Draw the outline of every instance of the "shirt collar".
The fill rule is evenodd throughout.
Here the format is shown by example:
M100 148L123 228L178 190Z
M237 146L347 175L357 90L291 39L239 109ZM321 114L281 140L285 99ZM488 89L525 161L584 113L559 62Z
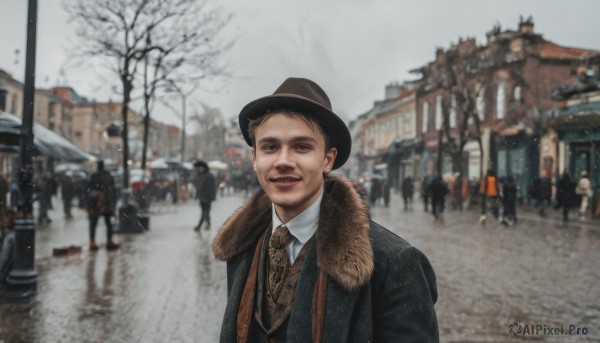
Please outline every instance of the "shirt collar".
M322 200L323 192L321 193L314 203L285 225L293 236L299 241L304 244L313 236L317 229L320 210L320 205ZM272 211L273 225L272 230L283 224L276 213L274 203L272 206Z

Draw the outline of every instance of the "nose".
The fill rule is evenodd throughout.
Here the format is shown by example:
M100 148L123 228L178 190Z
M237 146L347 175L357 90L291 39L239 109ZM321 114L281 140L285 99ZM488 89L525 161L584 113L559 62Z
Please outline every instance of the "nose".
M293 158L292 153L290 149L286 147L284 147L280 149L275 162L274 167L278 169L286 169L293 168L294 166Z

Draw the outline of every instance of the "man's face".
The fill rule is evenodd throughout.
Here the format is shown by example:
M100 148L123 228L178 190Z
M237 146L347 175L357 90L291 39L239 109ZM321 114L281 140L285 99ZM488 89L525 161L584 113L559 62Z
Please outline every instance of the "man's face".
M280 114L275 114L264 122L255 131L255 146L252 150L254 168L261 186L274 204L280 219L286 223L310 206L318 197L323 188L324 180L323 174L331 171L337 152L334 147L325 154L325 139L315 123L312 128L303 117Z

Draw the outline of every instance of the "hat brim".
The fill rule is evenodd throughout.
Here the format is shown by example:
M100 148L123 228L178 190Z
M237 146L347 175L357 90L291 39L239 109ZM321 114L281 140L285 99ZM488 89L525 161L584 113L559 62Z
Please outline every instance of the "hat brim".
M246 105L241 111L239 115L239 125L245 140L248 145L252 147L253 143L248 132L249 123L251 119L256 119L266 114L271 110L279 108L291 108L303 111L322 125L327 131L331 138L333 146L337 149L337 155L333 165L334 170L344 165L348 159L350 154L352 141L350 133L347 127L341 118L327 108L309 99L291 94L274 94L253 101Z

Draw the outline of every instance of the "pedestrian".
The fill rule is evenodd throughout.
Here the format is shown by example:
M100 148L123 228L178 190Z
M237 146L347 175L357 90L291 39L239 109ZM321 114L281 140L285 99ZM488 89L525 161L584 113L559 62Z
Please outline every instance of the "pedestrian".
M579 213L580 220L584 221L586 218L589 205L589 199L591 198L592 194L591 184L586 170L582 170L580 174L580 178L577 184L576 190L576 194L580 195L581 199L581 203Z
M87 185L86 174L82 172L77 172L74 178L76 195L78 200L78 206L81 210L86 208L86 199Z
M7 195L9 188L8 182L6 178L2 175L0 173L0 209L2 209L8 206L7 201Z
M194 165L196 172L194 184L196 189L196 194L195 198L199 201L201 210L201 216L198 224L194 227L194 231L200 231L204 223L207 225L203 228L209 231L211 224L210 214L211 208L211 203L215 200L217 188L215 177L210 172L207 163L203 161L196 161Z
M2 175L0 173L0 224L5 215L6 209L8 209L7 196L8 191L9 187L7 179Z
M490 205L493 215L497 220L499 216L499 191L500 189L498 180L493 169L488 169L486 176L482 179L480 187L481 205L481 212L480 223L485 226L487 218L488 205Z
M106 234L107 240L105 246L107 250L114 250L118 249L120 245L112 241L113 230L111 218L115 213L117 198L116 187L114 179L110 173L104 169L104 162L101 160L97 162L97 171L91 175L86 188L86 207L88 212L89 222L89 232L90 236L89 246L90 250L95 251L100 247L96 244L95 237L97 224L100 217L103 216L106 227Z
M381 175L377 174L374 174L371 179L371 185L369 194L370 198L370 202L372 206L376 206L380 198L382 197L383 193L383 181Z
M289 78L272 95L255 100L244 107L239 116L239 124L245 140L252 148L253 165L262 189L227 220L214 239L212 246L217 259L227 260L228 296L220 338L220 342L319 342L324 341L351 342L439 342L434 304L437 298L435 274L427 258L418 250L391 232L370 220L368 208L350 181L340 175L330 175L331 171L339 168L347 161L351 148L351 136L344 122L333 112L327 95L317 84L307 79Z
M503 224L510 226L514 225L517 221L516 205L517 199L517 187L514 179L512 175L508 175L502 184L502 194L503 214L501 222Z
M407 210L410 208L412 209L412 205L414 190L414 186L413 181L411 176L406 176L408 177L405 177L402 183L402 193L404 204L404 209Z
M19 204L20 193L20 189L18 183L16 179L14 179L10 182L9 186L10 200L10 207L14 209L17 209Z
M12 208L4 207L4 215L0 227L0 284L6 283L7 278L12 270L14 265L15 235L14 229L16 217L16 213Z
M387 179L384 178L382 181L383 196L384 204L385 207L389 207L390 198L391 194L391 188L389 183Z
M431 200L432 212L435 219L435 223L439 224L443 223L443 215L445 208L445 201L446 197L450 192L448 184L443 180L441 176L437 175L433 177L433 179L429 185L428 190L429 196Z
M71 170L67 170L64 175L61 181L61 192L63 204L63 208L64 214L66 219L72 219L73 217L71 211L73 199L76 193L76 187L74 178L74 174Z
M548 176L548 172L544 170L541 175L538 186L539 187L538 194L538 199L539 215L545 218L546 214L546 209L551 205L552 199L552 184Z
M38 225L45 225L52 222L51 218L48 216L48 212L51 207L51 200L53 193L53 184L51 181L51 177L46 173L40 173L36 178L35 183L35 187L34 189L37 194L37 199L39 204L38 213Z
M569 171L565 169L562 175L559 179L557 183L557 202L558 208L562 207L563 211L563 220L568 222L569 218L569 210L578 206L579 202L579 198L575 191L576 187L576 184L571 177Z
M422 197L424 205L424 211L428 213L429 201L430 201L429 194L427 190L429 186L433 180L433 175L429 174L427 174L427 175L423 177L422 188Z

